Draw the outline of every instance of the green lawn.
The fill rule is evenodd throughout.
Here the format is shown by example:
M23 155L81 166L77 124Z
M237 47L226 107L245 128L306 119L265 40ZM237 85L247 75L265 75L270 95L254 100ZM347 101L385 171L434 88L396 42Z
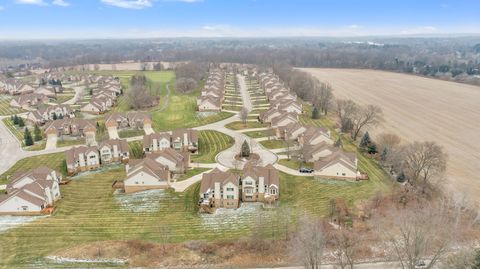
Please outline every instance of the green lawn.
M250 114L259 114L263 112L268 110L270 108L262 108L258 109L255 109L250 112Z
M141 136L145 135L145 133L143 129L133 129L131 130L124 130L118 131L118 134L120 138L126 138L130 137Z
M17 114L24 112L26 111L22 109L14 108L10 107L10 102L13 98L11 96L5 95L0 95L0 116L12 115Z
M287 146L286 141L282 140L281 140L271 139L273 140L269 140L261 141L260 144L262 144L265 148L270 149L286 148ZM291 141L290 145L294 144Z
M269 127L269 124L257 122L252 122L248 121L245 125L244 123L240 121L237 121L230 123L225 126L226 127L233 130L251 129L254 128L262 128Z
M143 158L143 142L141 141L132 141L130 142L129 143L128 141L130 158L135 159L139 159Z
M192 155L192 162L207 163L214 163L216 155L220 152L224 150L233 146L234 142L233 138L217 131L209 130L204 131L200 131L199 144L199 153L196 155Z
M313 163L305 163L296 161L292 159L288 160L289 159L281 159L277 162L280 164L290 168L296 170L300 169L302 167L309 168L313 168Z
M190 169L184 174L179 175L176 180L178 183L178 181L182 181L190 178L194 176L209 170L212 170L209 168L192 168L194 169Z
M260 138L269 136L273 136L274 134L273 130L266 130L262 131L255 131L245 132L244 134L252 138Z
M65 153L62 152L37 156L25 158L19 161L13 166L8 170L0 176L0 182L6 182L8 177L12 175L17 171L24 171L41 166L46 166L59 171L66 174Z
M55 103L61 104L73 98L76 95L73 93L67 92L65 93L60 93L56 95L56 98Z
M58 138L57 143L57 147L62 147L78 145L85 145L86 141L85 138L71 139L66 139Z
M9 118L5 118L4 117L3 122L5 125L15 136L21 143L23 145L24 143L24 127L19 127L13 124L13 121ZM30 128L28 129L32 132L33 131L32 128ZM21 130L22 128L23 130Z

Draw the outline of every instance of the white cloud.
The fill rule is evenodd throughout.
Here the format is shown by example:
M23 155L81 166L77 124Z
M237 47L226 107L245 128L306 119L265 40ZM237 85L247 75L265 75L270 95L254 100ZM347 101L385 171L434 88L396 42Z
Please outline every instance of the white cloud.
M51 3L54 5L65 7L70 6L71 4L67 2L64 1L66 0L55 0Z
M421 26L416 28L406 29L401 31L400 34L404 35L419 34L431 34L440 33L439 29L433 26Z
M42 0L16 0L15 3L20 4L37 5L48 5Z
M107 5L123 8L130 9L141 9L152 6L152 0L101 0L101 2Z

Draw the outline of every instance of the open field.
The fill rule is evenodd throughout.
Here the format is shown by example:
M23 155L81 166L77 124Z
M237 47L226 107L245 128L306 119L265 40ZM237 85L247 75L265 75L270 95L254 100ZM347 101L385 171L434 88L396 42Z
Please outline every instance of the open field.
M403 74L369 70L333 69L302 69L312 74L322 81L330 83L333 87L335 96L341 98L349 98L359 103L370 103L378 105L383 109L385 117L385 123L374 131L374 134L384 131L396 133L406 141L434 140L443 146L449 154L449 164L447 173L449 185L476 200L480 202L480 177L477 172L480 161L480 144L476 142L480 131L480 87Z
M204 131L200 131L199 144L199 153L196 155L192 155L192 162L207 163L214 163L216 155L222 151L233 146L234 142L233 138L217 131L209 130Z

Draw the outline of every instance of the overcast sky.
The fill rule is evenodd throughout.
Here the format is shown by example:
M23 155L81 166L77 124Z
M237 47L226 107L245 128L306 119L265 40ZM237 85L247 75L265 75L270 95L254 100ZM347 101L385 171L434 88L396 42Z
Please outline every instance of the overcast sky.
M480 0L435 1L431 0L378 0L374 1L311 0L82 0L0 0L0 39L76 38L136 38L159 37L259 37L296 36L342 36L444 34L465 33L480 33Z

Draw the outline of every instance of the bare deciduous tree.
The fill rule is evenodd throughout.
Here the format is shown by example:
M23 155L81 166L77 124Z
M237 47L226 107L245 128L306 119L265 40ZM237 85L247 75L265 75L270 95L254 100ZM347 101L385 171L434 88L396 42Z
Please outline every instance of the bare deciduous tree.
M403 149L402 160L403 158L402 166L403 170L407 177L408 182L413 185L421 185L422 192L425 192L426 188L430 186L434 178L440 179L446 169L447 161L448 157L441 146L432 141L418 142L416 141L408 145Z
M383 113L380 107L373 105L368 105L364 107L360 107L352 116L352 138L355 142L361 130L369 126L375 126L383 120Z
M415 269L417 264L422 260L427 263L427 268L432 268L446 253L454 238L452 231L451 221L449 217L448 212L445 208L430 205L425 207L421 207L393 209L384 216L380 222L379 231L386 245L385 247L388 253L394 260L398 261L402 268Z
M151 95L148 86L147 78L143 75L134 75L131 80L131 88L127 96L130 107L137 109L152 106L156 98Z
M307 217L303 217L300 221L297 233L293 239L293 253L294 257L300 261L306 268L313 269L319 269L321 265L323 253L324 251L326 240L323 233L322 227L322 223L318 219Z
M245 107L243 107L240 112L239 114L239 118L240 118L244 125L246 125L248 117L248 109Z
M197 83L193 78L189 78L181 77L176 80L176 90L180 92L185 93L190 92L196 89L198 84Z
M334 251L333 252L336 261L336 265L342 269L347 268L353 269L361 244L362 240L360 234L355 234L352 230L346 229L340 229L332 232L331 234Z
M328 84L317 81L316 86L314 90L314 98L313 103L320 108L322 112L326 115L327 115L333 99L332 87Z
M355 113L359 110L359 106L354 102L351 100L336 99L336 111L340 121L341 127L342 132L347 132L351 130L352 118Z

